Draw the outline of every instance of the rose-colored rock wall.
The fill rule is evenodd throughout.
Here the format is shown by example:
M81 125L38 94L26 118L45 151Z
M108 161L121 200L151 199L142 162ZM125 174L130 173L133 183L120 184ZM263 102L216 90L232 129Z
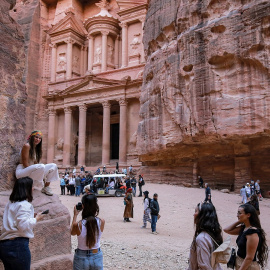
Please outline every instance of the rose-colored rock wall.
M0 34L1 38L0 55L0 83L1 87L0 94L0 162L0 190L5 190L13 186L14 173L18 156L25 134L25 113L26 91L25 85L22 79L25 62L24 45L23 36L19 26L15 23L9 15L9 9L15 5L15 1L8 1L4 0L0 2Z
M270 103L269 49L270 41L270 1L252 1L206 0L202 1L150 0L144 31L144 43L147 59L141 96L140 122L138 129L138 147L143 165L142 172L146 173L150 170L161 176L161 181L177 183L188 182L196 183L197 176L201 174L204 180L217 187L223 184L234 184L236 189L251 179L260 179L263 190L270 190L269 176L270 168L267 161L270 157L269 123Z
M28 125L30 131L35 125L35 113L37 110L39 91L38 85L40 80L39 67L39 49L41 42L38 37L39 19L39 1L18 1L16 5L15 1L2 0L0 3L0 34L1 38L0 55L0 83L1 87L0 104L0 149L1 153L0 160L0 225L2 225L3 212L15 180L14 172L19 158L19 153L22 146L25 142L26 135L25 131ZM33 204L37 212L50 208L50 214L46 216L45 220L38 223L34 230L35 238L30 241L30 247L32 255L32 269L56 269L60 270L68 269L72 269L71 242L69 229L70 219L69 213L66 207L61 204L57 195L50 197L43 194L39 191L35 191ZM14 22L8 12L20 14ZM1 262L0 269L2 270L3 266ZM20 9L18 3L21 4ZM26 117L28 122L26 125ZM29 4L28 8L25 6Z

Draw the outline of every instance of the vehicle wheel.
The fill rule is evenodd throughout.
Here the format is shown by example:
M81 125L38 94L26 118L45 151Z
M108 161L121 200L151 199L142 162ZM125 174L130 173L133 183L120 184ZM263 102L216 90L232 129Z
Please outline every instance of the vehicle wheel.
M115 194L116 197L121 197L122 193L121 191L116 191Z

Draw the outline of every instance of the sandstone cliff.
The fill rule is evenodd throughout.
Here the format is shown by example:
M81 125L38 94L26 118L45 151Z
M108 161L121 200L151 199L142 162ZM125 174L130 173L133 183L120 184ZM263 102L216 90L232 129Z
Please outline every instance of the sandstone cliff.
M238 1L220 0L185 1L177 0L150 0L144 31L144 43L147 59L141 96L141 121L138 128L138 148L140 152L140 158L144 166L142 170L152 179L161 174L161 181L173 183L191 182L196 185L198 175L202 176L204 180L217 187L233 185L237 188L253 179L260 179L265 190L269 190L270 186L268 178L270 170L268 163L270 155L269 126L270 92L269 61L270 29L270 2L253 0Z

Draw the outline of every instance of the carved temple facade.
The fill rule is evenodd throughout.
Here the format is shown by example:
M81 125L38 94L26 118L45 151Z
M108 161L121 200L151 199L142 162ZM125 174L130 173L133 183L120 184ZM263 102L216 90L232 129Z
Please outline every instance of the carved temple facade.
M144 21L147 10L147 1L141 0L135 2L126 0L121 1L113 0L90 1L72 0L45 2L41 13L47 16L48 25L46 32L47 47L44 51L43 61L44 73L48 78L43 86L44 98L47 102L46 109L48 116L47 162L55 162L62 168L77 166L93 167L114 164L118 161L120 166L139 165L136 149L137 129L139 121L140 95L144 65L144 51L142 42Z

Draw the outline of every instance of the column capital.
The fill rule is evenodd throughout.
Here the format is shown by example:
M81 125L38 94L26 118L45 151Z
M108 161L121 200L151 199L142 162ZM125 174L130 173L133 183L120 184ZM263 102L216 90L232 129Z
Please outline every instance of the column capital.
M72 111L71 107L65 106L64 109L65 114L69 114L70 113L71 115Z
M104 101L102 102L103 108L110 108L111 106L110 102L108 101Z
M102 33L101 34L104 36L108 36L110 32L105 30L104 30L100 32Z
M48 108L48 115L51 116L55 116L56 114L56 112L54 108Z
M65 42L68 43L74 44L75 42L75 40L71 38L69 38L65 39Z
M119 24L122 28L126 28L127 27L127 23L126 22L122 22Z
M120 106L127 106L127 100L124 98L120 98L118 101Z
M87 37L88 40L93 39L95 38L90 34L88 34Z
M48 45L52 48L57 48L57 44L56 43L52 43Z
M86 104L80 104L79 107L79 111L87 111L87 107L88 108Z

